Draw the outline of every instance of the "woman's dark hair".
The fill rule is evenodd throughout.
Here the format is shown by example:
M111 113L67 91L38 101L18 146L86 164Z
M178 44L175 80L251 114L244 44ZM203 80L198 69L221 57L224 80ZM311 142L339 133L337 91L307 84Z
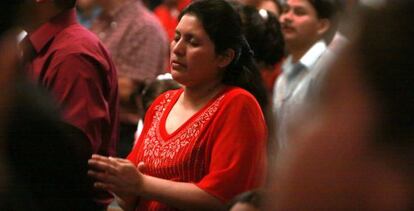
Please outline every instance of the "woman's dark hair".
M242 22L242 28L247 40L249 43L254 53L254 57L258 65L273 66L279 62L280 62L284 55L284 42L280 24L276 16L273 14L265 10L261 10L261 14L255 7L239 4L241 3L232 2L234 7L239 12Z
M222 54L229 49L233 49L236 55L234 59L224 72L223 83L228 85L237 86L245 89L254 95L261 106L263 110L267 109L268 101L267 94L262 81L260 73L253 59L253 52L242 32L240 16L238 14L229 3L223 0L196 0L183 10L179 16L179 21L184 15L189 14L194 15L202 24L209 37L215 45L215 52L218 54Z
M335 17L338 11L340 3L338 2L341 0L308 0L309 2L314 8L317 14L318 18L323 19L331 19Z
M372 8L363 14L359 33L355 41L354 47L358 55L361 72L363 79L367 81L369 87L378 103L376 103L380 109L380 121L377 133L378 135L376 140L386 143L387 147L395 146L401 150L413 150L414 126L414 33L414 27L413 23L414 17L414 2L411 0L402 0L398 1L386 1L388 3L379 8Z

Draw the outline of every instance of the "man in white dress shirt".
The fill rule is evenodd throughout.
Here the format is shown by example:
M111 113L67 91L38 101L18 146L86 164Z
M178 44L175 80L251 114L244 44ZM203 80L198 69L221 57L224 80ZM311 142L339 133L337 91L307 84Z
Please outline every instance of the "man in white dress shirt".
M286 0L282 6L282 13L279 19L282 25L282 32L284 36L285 44L289 55L282 66L282 73L277 80L274 89L273 101L277 127L277 141L280 149L284 149L291 144L289 141L289 135L295 128L295 120L301 113L304 109L304 105L307 101L315 81L313 80L324 66L323 62L319 60L323 54L329 54L327 50L326 40L331 39L336 29L336 24L337 2L334 0ZM331 57L328 55L324 55L324 57Z

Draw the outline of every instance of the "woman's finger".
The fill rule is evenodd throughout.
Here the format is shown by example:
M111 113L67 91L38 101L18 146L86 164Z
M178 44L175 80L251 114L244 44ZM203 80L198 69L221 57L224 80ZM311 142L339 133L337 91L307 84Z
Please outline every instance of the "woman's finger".
M115 185L117 184L119 180L117 176L110 174L107 172L98 172L90 170L88 171L88 175L96 179L97 181L102 182L107 184L111 184Z
M88 162L89 165L95 168L102 170L104 170L109 167L108 163L104 161L95 160L93 159L89 159Z
M115 191L115 186L111 184L100 182L95 182L94 185L95 188L106 190L110 192L115 192L114 189Z
M99 161L92 159L91 158L88 162L89 166L90 166L96 170L109 173L113 175L116 175L118 171L117 170L116 166L114 166L113 162L112 162L108 160L103 160Z

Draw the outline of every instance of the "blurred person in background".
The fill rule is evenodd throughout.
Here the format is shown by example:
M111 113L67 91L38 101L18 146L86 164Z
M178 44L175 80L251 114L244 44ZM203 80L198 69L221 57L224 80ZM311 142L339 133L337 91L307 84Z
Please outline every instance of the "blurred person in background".
M238 195L232 199L228 205L228 210L231 211L259 211L262 204L263 196L264 192L262 190L256 189L255 190L251 190Z
M143 131L137 143L127 159L124 159L94 155L90 161L91 166L108 173L102 173L91 170L89 174L100 181L94 185L114 193L124 210L174 210L178 209L191 210L224 210L226 203L238 194L261 186L264 182L266 171L266 148L267 132L262 109L266 107L266 92L260 79L260 73L254 63L251 50L242 33L240 16L225 0L203 0L194 2L181 12L174 40L171 44L171 73L174 80L181 84L182 88L164 93L153 102L146 115Z
M11 103L10 104L12 82L16 71L18 62L17 51L17 44L15 38L17 36L17 32L12 32L15 20L14 14L18 13L18 5L13 1L1 1L0 4L0 67L1 71L0 76L0 146L0 210L4 210L8 206L7 197L10 193L10 182L12 175L6 154L7 152L6 148L7 140L6 133L7 135L6 127L8 123L9 116L8 115Z
M25 72L31 81L40 87L44 88L51 95L59 110L63 120L75 131L81 134L75 142L83 159L87 158L96 153L109 156L115 156L119 130L118 111L119 102L116 69L106 49L96 36L78 23L76 19L75 0L31 0L22 2L22 8L20 26L29 33L21 43L25 68ZM96 205L104 209L112 199L108 192L96 191L95 196Z
M257 7L258 10L263 9L270 12L275 16L277 17L280 16L280 15L282 11L282 7L279 1L277 0L262 0L258 6Z
M91 183L86 176L85 150L77 142L84 139L83 134L77 129L63 121L49 95L38 87L26 80L26 75L21 69L20 53L17 47L16 37L18 36L18 30L14 28L14 24L19 23L22 16L20 12L23 1L12 0L0 2L0 67L1 71L0 78L0 155L0 210L14 210L18 211L31 210L100 210L93 200L90 187Z
M142 111L142 107L136 104L133 96L134 90L142 90L146 81L153 81L157 75L165 72L168 58L168 39L165 32L157 18L142 4L141 0L96 0L103 10L100 15L94 22L91 29L101 40L110 52L118 71L118 78L120 101L120 140L118 146L118 156L125 157L131 149L134 141L134 133L138 122L141 117ZM140 94L134 97L141 97Z
M277 17L281 14L282 8L280 2L277 0L236 0L239 2L244 5L255 7L257 10L264 9L270 12Z
M77 6L76 4L77 12L77 16L79 23L86 27L87 29L91 28L93 22L101 12L101 8L97 5L96 0L77 0Z
M301 142L300 146L284 151L279 160L273 179L273 185L267 201L267 209L278 210L414 210L414 204L414 152L414 92L412 84L414 83L414 46L413 1L404 0L400 1L381 1L374 7L364 12L359 22L354 22L354 34L350 39L350 44L344 49L328 72L323 85L320 98L316 99L312 109L313 117L303 116L301 127L291 138Z
M327 53L327 40L331 39L332 34L336 31L336 21L337 5L335 0L286 0L283 4L283 9L279 19L281 23L286 49L289 55L284 62L282 68L282 73L278 78L274 86L273 99L273 108L276 118L276 127L277 141L279 145L279 149L283 149L292 144L289 140L289 135L299 123L296 119L300 115L309 99L313 87L318 83L313 80L323 68L324 64L320 59L323 54Z
M280 69L281 63L284 56L284 42L280 24L276 16L264 10L258 10L251 6L241 4L234 0L232 3L241 16L243 32L248 42L254 53L254 58L261 72L263 80L270 97L273 91L274 83L281 70Z

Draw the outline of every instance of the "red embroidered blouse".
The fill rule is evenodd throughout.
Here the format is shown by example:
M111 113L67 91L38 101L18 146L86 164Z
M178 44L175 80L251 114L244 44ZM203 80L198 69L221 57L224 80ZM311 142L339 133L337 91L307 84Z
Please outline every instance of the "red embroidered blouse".
M260 186L264 180L266 164L266 143L267 135L265 123L260 106L252 95L243 89L234 87L228 87L220 94L210 101L207 105L171 134L166 133L165 125L167 116L183 91L182 89L166 92L155 100L147 113L144 123L143 132L128 158L137 165L141 161L146 163L145 174L174 181L193 183L208 193L216 197L222 202L226 202L240 193ZM142 200L136 210L175 210L166 205L156 201Z

